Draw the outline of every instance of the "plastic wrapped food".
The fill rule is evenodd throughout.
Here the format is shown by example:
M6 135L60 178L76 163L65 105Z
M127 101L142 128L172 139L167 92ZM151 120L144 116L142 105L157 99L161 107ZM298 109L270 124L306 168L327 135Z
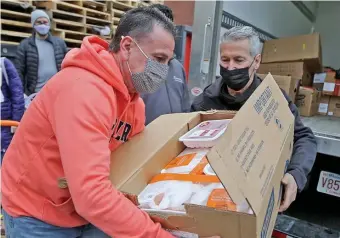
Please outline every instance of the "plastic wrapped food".
M208 149L193 149L187 148L168 164L161 172L162 173L168 173L185 174L189 174L204 175L203 171L204 169L208 163L206 156L209 151Z
M193 204L211 207L218 209L248 213L252 213L247 202L237 205L233 202L228 193L220 182L216 176L181 174L159 174L153 178L151 182L147 186L138 196L138 201L141 209L171 210L169 211L185 211L184 204Z
M188 147L191 148L208 148L212 147L217 144L218 140L223 133L224 133L227 128L228 125L231 121L231 119L227 119L225 120L216 120L206 121L201 123L188 132L179 139L182 142Z
M203 170L203 173L206 175L216 175L215 171L213 169L209 163L207 164L206 164Z

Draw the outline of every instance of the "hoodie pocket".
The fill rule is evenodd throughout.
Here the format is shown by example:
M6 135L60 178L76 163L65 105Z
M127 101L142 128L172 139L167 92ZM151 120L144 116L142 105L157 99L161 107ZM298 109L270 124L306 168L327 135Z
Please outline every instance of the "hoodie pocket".
M75 209L72 197L70 197L64 202L59 204L55 204L55 203L49 200L45 200L44 205L43 213L43 217L47 217L51 218L54 217L58 219L61 219L60 215L66 214L70 214L75 212Z

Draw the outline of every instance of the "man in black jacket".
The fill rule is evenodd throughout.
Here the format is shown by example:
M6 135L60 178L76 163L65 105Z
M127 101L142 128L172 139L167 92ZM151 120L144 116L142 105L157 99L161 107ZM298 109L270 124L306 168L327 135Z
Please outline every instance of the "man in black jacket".
M33 93L39 92L49 79L61 69L61 64L67 52L67 48L65 43L62 39L53 36L49 33L50 27L50 20L48 15L43 10L34 10L31 15L31 21L33 28L33 35L30 37L23 40L18 47L15 63L16 68L23 83L24 92L27 96Z
M222 38L222 42L220 46L220 75L215 82L206 88L203 93L196 97L192 106L192 111L201 111L213 109L222 110L239 110L255 90L261 84L261 79L256 75L256 71L259 67L261 60L261 42L256 32L250 27L234 27L226 32ZM280 207L280 212L285 211L296 198L297 192L301 192L306 184L308 175L311 170L315 160L317 152L316 140L311 130L303 125L298 112L297 108L290 98L283 92L291 111L295 117L294 138L294 145L292 158L286 174L282 180L282 183L285 187L285 192L282 203Z

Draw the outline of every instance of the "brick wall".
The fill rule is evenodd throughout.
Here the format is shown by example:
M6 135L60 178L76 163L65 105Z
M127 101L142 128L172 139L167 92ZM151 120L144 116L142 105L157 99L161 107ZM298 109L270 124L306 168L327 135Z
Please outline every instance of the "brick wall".
M172 9L174 17L174 21L176 25L187 25L191 26L193 25L194 15L195 1L164 1L164 4Z

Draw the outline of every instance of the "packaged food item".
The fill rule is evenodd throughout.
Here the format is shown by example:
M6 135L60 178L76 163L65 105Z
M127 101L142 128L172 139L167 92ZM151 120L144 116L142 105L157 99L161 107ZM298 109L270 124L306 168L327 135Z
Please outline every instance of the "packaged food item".
M156 175L143 191L138 195L138 201L141 209L171 210L169 211L185 211L184 204L193 204L211 207L213 208L231 211L248 213L252 212L247 202L245 201L238 205L233 202L228 193L220 182L217 176L205 175L177 174L168 174L164 173L162 174Z
M231 119L226 119L224 120L217 120L205 121L201 123L188 132L179 139L182 142L188 147L191 148L208 148L213 147L217 143L219 138L225 131L228 125L231 121Z
M166 166L161 172L162 173L168 173L185 174L189 174L204 175L203 171L206 166L208 163L206 156L209 151L208 149L195 149L187 148L181 153Z
M203 170L203 173L206 175L216 175L216 174L210 164L209 163L207 164L206 165Z

